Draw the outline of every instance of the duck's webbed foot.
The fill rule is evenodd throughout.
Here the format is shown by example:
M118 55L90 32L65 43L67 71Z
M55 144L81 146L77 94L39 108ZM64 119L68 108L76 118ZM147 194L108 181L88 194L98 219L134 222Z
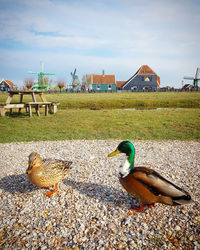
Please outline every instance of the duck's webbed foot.
M144 212L145 211L144 208L147 207L153 207L154 205L154 203L150 204L146 204L142 203L139 207L132 205L130 209L128 210L135 212Z
M57 190L58 183L56 183L55 186L54 190L50 191L44 194L47 195L49 197L51 197Z
M144 205L150 208L154 207L155 205L155 203L150 203L152 204L146 204Z

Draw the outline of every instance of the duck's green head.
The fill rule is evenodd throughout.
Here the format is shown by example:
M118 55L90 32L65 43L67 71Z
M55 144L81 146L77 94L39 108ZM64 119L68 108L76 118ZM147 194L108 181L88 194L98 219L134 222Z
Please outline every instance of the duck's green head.
M130 172L134 170L135 166L134 168L135 149L133 145L130 141L122 141L118 146L116 150L109 154L108 157L111 157L120 153L125 153L127 156L127 158L123 164L121 164L119 169L120 175L122 178L127 176Z
M109 154L108 157L111 157L115 155L120 153L124 153L128 156L132 155L132 153L135 157L135 149L133 145L130 141L122 141L118 146L116 150Z

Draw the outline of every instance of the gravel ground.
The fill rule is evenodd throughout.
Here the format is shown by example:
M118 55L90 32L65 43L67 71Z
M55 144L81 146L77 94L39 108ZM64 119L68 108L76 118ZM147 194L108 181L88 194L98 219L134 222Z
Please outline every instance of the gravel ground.
M107 154L114 150L120 141L91 141L78 140L74 141L38 142L0 144L0 170L0 248L5 249L136 249L200 249L200 208L198 203L177 207L173 207L157 204L154 208L150 208L143 213L133 213L129 211L130 205L139 203L124 191L118 180L118 167L125 155L121 154L112 158L108 158ZM199 204L200 195L200 143L175 141L169 142L136 141L134 144L136 148L135 166L145 166L155 169L168 179L188 191ZM44 196L45 190L31 185L26 178L25 171L28 165L28 155L34 151L40 153L43 158L53 158L73 161L73 167L69 178L62 181L59 185L58 192L50 198Z

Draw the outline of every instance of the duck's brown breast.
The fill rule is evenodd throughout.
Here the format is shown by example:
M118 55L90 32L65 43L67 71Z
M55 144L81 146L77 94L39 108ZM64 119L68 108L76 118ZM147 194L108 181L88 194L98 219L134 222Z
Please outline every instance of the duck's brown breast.
M132 174L129 174L129 175L123 178L119 177L119 180L121 184L128 193L138 199L143 203L148 204L154 203L158 200L158 196L157 196L150 192L150 191L144 184L137 180L136 180Z
M47 176L47 173L43 172L42 171L38 169L36 172L36 170L31 172L28 176L29 181L33 184L39 187L44 187L51 186L59 182L63 179L63 176L59 174L59 175L54 174L50 174L50 172Z

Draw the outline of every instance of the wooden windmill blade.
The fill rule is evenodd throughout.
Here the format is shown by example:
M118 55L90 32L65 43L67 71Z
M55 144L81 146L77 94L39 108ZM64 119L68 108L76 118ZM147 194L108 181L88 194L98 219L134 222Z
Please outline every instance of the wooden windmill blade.
M185 75L184 79L191 80L200 80L200 68L198 68L197 67L196 72L194 77L186 76Z
M190 80L194 80L194 77L185 76L184 79Z
M76 67L73 74L71 71L71 75L73 79L74 78L76 74Z

